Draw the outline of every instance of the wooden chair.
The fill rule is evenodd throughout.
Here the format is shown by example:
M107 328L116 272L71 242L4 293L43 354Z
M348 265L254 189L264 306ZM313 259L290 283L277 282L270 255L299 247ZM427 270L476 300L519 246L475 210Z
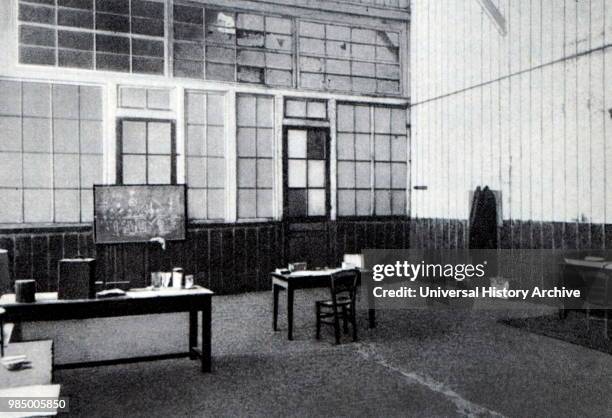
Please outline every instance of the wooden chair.
M357 269L354 270L346 270L335 273L331 277L331 299L315 301L316 321L316 338L320 340L321 323L334 326L335 340L336 344L340 344L340 316L342 316L344 334L348 334L348 323L350 322L352 327L353 341L357 341L356 312L356 291L360 273Z

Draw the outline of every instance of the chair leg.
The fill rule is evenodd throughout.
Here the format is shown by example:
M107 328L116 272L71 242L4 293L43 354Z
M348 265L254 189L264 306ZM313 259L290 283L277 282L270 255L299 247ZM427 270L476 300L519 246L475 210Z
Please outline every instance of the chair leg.
M344 334L347 334L348 332L348 316L347 309L346 305L343 305L342 308L343 329Z
M320 313L320 308L318 304L315 305L316 319L316 338L317 340L320 339L321 322Z
M340 330L339 315L338 311L337 306L334 306L334 326L335 340L336 344L340 344Z
M353 336L353 340L354 342L357 341L357 334L356 315L356 311L355 306L353 303L351 306L351 317Z

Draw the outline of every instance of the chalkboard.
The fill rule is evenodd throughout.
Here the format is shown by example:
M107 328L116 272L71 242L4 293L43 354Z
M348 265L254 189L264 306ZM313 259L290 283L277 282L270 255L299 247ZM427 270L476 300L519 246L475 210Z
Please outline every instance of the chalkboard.
M144 242L156 237L161 237L167 240L181 240L185 239L186 210L185 185L94 185L94 227L96 243L113 243Z

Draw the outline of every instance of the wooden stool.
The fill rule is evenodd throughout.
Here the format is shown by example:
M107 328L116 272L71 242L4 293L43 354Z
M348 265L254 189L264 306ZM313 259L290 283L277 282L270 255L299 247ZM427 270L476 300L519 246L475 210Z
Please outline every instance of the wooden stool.
M0 357L4 357L4 318L6 313L5 309L0 307Z

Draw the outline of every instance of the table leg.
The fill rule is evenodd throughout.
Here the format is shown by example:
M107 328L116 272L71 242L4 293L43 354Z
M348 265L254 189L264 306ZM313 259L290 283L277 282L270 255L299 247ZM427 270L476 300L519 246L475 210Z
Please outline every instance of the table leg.
M376 316L375 301L370 283L367 284L367 288L368 296L367 294L368 306L368 310L369 328L375 328L376 326Z
M287 310L288 332L288 340L293 340L293 310L294 294L294 290L291 286L287 286Z
M278 310L278 301L280 289L280 286L277 285L273 283L272 285L273 289L273 330L277 332Z
M197 329L198 321L198 311L189 311L189 334L188 341L189 359L193 360L198 358L194 349L197 348L198 343L197 339L198 335L198 327Z
M209 297L206 301L203 308L202 313L202 351L201 362L202 372L211 372L212 367L211 350L211 298Z

